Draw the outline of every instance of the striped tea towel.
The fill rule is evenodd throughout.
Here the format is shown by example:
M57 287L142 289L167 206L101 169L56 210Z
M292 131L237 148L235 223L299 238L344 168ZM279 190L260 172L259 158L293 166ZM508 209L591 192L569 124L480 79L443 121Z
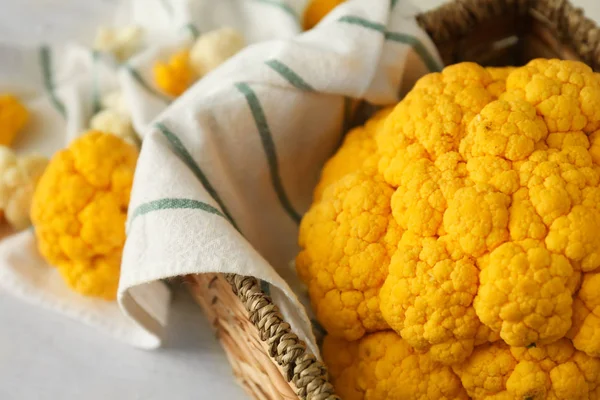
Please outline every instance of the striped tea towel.
M144 133L144 141L135 177L127 225L128 236L123 257L119 299L127 314L152 332L163 323L154 319L152 306L136 300L140 296L150 298L160 279L192 273L217 272L253 276L265 282L272 297L296 333L318 354L318 350L307 311L291 287L297 287L297 280L288 267L297 252L298 223L311 202L312 192L323 164L340 143L353 99L365 99L377 105L392 104L421 75L441 68L440 60L432 43L416 23L415 12L405 1L373 0L351 0L336 8L314 29L298 36L256 44L244 50L200 81L162 113Z
M151 122L173 101L153 87L150 71L154 62L160 57L168 57L175 48L188 44L199 34L222 26L230 26L241 32L249 43L293 36L300 31L297 15L300 9L283 1L274 0L124 0L116 18L115 26L140 25L144 31L144 49L120 65L111 55L92 50L91 44L27 47L20 44L0 43L0 93L13 93L23 101L30 112L30 121L14 147L18 154L37 152L50 157L87 129L91 117L100 109L101 97L117 89L123 92L138 133L146 132ZM134 296L140 310L151 309L152 321L159 321L149 331L121 312L117 303L82 297L68 289L54 268L48 265L38 252L33 230L28 230L0 240L0 289L32 303L78 320L129 344L144 348L155 348L161 344L161 336L157 334L166 323L170 297L168 288L160 282L137 287Z

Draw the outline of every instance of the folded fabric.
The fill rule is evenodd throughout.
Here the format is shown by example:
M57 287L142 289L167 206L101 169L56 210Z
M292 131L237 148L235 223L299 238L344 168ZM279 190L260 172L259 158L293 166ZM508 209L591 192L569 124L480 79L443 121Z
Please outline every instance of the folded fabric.
M30 112L30 121L14 145L17 154L37 153L50 157L87 129L91 119L101 108L101 98L116 90L122 90L137 132L142 134L150 129L151 122L175 100L163 94L154 86L151 71L155 61L169 57L174 50L189 45L201 33L223 26L229 26L241 32L249 44L269 39L288 38L300 31L295 9L283 2L262 0L241 0L222 2L206 0L171 1L167 0L126 0L116 14L115 26L139 25L143 30L142 50L129 59L122 61L107 53L93 49L92 44L30 47L7 43L0 44L0 93L13 93L24 103ZM118 303L82 297L72 291L64 284L55 268L51 267L38 253L32 229L8 237L0 242L0 289L32 303L79 320L132 345L147 348L155 348L161 344L162 329L167 322L170 294L166 286L160 280L139 286L133 296L135 304L128 309L150 310L148 315L153 324L141 326L120 311Z
M151 284L168 277L207 272L234 273L259 278L296 333L318 354L317 344L311 328L311 320L296 288L302 287L288 265L297 253L297 233L302 214L307 210L323 163L335 151L346 130L357 98L379 105L392 104L424 73L441 69L440 60L433 44L416 23L414 10L404 1L351 0L336 8L316 28L303 34L252 45L206 76L157 117L144 132L144 143L138 163L127 222L127 239L122 264L119 299L125 311L150 332L164 323L151 316L157 311L135 299L141 295L153 298ZM145 126L148 119L140 114L139 121Z

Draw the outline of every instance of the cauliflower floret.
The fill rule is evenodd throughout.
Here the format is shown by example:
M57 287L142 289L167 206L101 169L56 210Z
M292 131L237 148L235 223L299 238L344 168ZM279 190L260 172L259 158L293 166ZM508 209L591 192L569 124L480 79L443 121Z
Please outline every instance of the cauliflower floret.
M131 113L130 108L122 91L118 90L115 90L108 93L101 98L101 105L103 109L109 109L118 113L126 117L130 117Z
M93 116L90 122L90 129L114 134L132 145L137 145L137 137L132 125L131 120L127 117L118 112L111 109L105 109Z
M600 358L600 272L585 274L580 289L574 302L573 311L573 322L571 330L568 332L567 337L571 338L575 347L593 357Z
M489 67L485 69L490 75L492 79L491 83L487 85L486 89L491 93L494 98L500 97L506 90L506 80L509 74L513 72L517 67Z
M507 77L506 90L514 96L519 96L537 108L537 113L543 117L550 133L551 132L583 131L589 134L600 127L600 80L590 67L580 62L575 61L551 59L537 59L514 71Z
M119 279L120 261L125 238L125 222L137 156L137 149L116 136L91 130L71 143L68 148L57 153L40 179L33 198L31 213L40 252L50 264L56 267L69 286L81 294L111 300L115 298Z
M376 145L374 137L393 108L386 108L377 113L363 126L357 127L347 133L343 143L334 156L327 161L322 170L320 179L314 191L314 200L319 202L326 187L339 180L344 176L350 173L361 169L374 170L378 159Z
M29 116L27 109L21 104L17 98L9 94L0 94L0 145L5 146L10 146L19 132L22 131L28 120Z
M563 337L570 327L572 312L572 291L568 284L575 271L565 256L551 253L538 241L528 240L523 242L514 242L506 243L497 248L490 254L489 263L482 271L479 291L474 303L477 314L482 322L500 334L503 340L511 346L521 346L550 343Z
M196 79L196 75L190 63L190 52L185 49L174 54L167 63L158 60L153 67L154 78L158 87L166 93L172 96L176 97L182 94Z
M200 36L196 41L190 51L190 63L192 68L199 77L204 76L241 50L246 45L243 36L233 28L225 27L208 32Z
M486 399L503 400L521 399L542 400L550 399L557 400L597 399L600 394L600 361L574 349L570 341L566 339L562 339L552 344L528 348L524 347L509 347L502 343L488 344L478 347L464 363L453 366L454 371L460 378L469 396L474 400Z
M346 0L311 0L307 6L304 12L303 19L303 27L305 31L311 29L318 24L321 19L325 17L328 13L340 4Z
M380 293L382 314L391 327L402 335L409 344L419 351L429 351L434 360L449 364L460 362L470 354L476 344L498 338L481 324L472 306L472 302L477 292L479 271L475 264L475 260L456 249L448 251L447 242L432 237L421 238L408 232L403 235L400 246L393 257L389 269L389 274Z
M340 181L327 187L320 202L314 204L303 219L300 228L299 243L302 249L295 261L300 278L308 285L310 297L318 319L329 334L349 340L356 340L367 332L385 329L387 325L380 315L378 293L387 274L388 265L398 243L401 232L394 220L390 216L390 197L393 190L378 177L360 171L344 176Z
M30 224L30 218L29 213L35 187L48 162L46 158L35 155L30 155L18 157L8 148L4 146L0 146L0 210L4 212L4 217L9 224L16 230L21 230L27 228Z
M450 368L434 362L427 354L418 354L401 338L393 332L380 332L367 335L357 342L349 342L329 336L325 338L323 345L323 357L329 368L332 381L337 393L345 400L426 400L430 399L447 400L455 400L468 398L457 377Z
M100 27L97 32L94 45L94 49L99 51L112 53L118 61L124 61L132 56L140 47L143 31L141 27L134 25L117 28Z

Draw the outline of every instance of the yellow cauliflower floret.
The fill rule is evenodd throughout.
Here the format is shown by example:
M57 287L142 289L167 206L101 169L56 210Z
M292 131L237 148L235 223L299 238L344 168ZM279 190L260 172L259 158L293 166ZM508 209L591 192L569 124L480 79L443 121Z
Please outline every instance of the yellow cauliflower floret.
M573 322L572 327L567 336L572 339L575 347L591 356L600 358L600 272L585 274L579 291L574 301L573 312Z
M174 97L181 95L193 83L196 78L195 73L190 63L190 54L188 50L184 50L174 54L167 63L158 60L153 67L154 77L157 86L166 93Z
M327 187L320 202L314 204L304 217L300 226L299 243L303 249L296 258L296 266L300 277L308 286L310 297L318 319L330 335L356 341L367 332L385 329L387 325L380 314L378 293L387 274L388 265L397 245L401 233L391 216L390 204L391 188L378 177L360 171L344 176L340 181Z
M27 109L21 104L17 98L9 94L0 94L0 145L5 146L10 146L19 132L23 129L27 122L29 117Z
M474 400L487 399L506 399L557 400L598 399L600 395L600 359L593 358L575 349L569 340L562 339L552 344L534 347L509 347L501 343L489 344L478 347L466 361L453 367L470 397Z
M426 354L418 354L401 338L393 332L381 332L367 335L357 342L349 342L329 336L325 338L323 345L323 357L329 368L331 379L338 395L345 400L455 400L468 398L458 378L449 367L436 363Z
M321 19L325 17L328 13L340 4L346 0L311 0L307 6L304 12L303 19L303 28L307 30L311 29L318 24Z
M414 236L407 232L403 236L401 244L392 259L389 270L389 275L381 291L381 310L385 319L393 329L400 333L409 344L420 351L428 350L434 359L449 364L462 361L470 354L475 345L496 338L490 331L481 324L471 305L477 292L479 271L475 265L475 260L459 251L449 251L447 243L432 237L424 238Z
M488 67L486 69L490 75L492 79L491 83L487 85L486 89L496 98L500 97L506 90L506 79L510 73L516 69L516 67Z
M551 59L538 59L532 61L526 66L516 69L507 77L506 90L512 94L520 97L536 107L537 113L543 117L550 132L582 131L590 133L600 127L600 78L586 65L580 62L574 61Z
M385 119L393 109L387 108L378 112L363 126L356 127L346 134L343 144L334 155L327 161L322 170L320 180L314 191L314 200L319 201L325 188L348 174L361 169L366 169L371 170L375 168L378 160L375 139L375 135L379 130Z
M91 131L72 142L68 148L59 152L54 156L40 180L34 195L31 213L40 251L50 264L56 267L69 286L81 294L111 300L115 298L118 284L122 250L125 240L125 221L137 156L137 149L116 136L96 131Z
M488 264L481 273L479 291L474 303L477 314L482 322L500 334L501 338L511 346L526 346L533 343L538 344L551 343L563 337L570 327L572 312L572 291L569 286L569 281L575 272L565 256L551 253L539 241L527 240L522 242L511 242L503 244L491 253Z

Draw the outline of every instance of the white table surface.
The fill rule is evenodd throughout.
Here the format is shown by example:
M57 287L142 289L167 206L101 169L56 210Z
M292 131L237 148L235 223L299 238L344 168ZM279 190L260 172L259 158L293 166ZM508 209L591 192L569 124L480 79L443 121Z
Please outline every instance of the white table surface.
M134 349L66 318L31 306L0 292L0 399L5 400L104 400L139 399L148 400L171 399L246 399L245 395L235 383L227 360L199 309L184 291L178 291L175 296L166 343L162 349L153 352ZM7 40L34 43L41 41L60 42L76 38L80 41L90 41L97 23L110 20L117 0L0 0L0 40ZM600 21L600 0L571 0L578 6L583 7L590 18ZM412 0L423 9L430 9L444 0Z

